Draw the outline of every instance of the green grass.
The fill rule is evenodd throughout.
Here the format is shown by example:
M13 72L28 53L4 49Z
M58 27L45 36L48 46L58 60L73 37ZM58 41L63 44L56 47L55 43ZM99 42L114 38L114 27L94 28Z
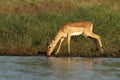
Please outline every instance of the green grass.
M106 0L104 3L104 0L100 0L99 4L95 2L97 0L86 0L86 2L81 0L77 0L73 3L72 4L72 0L60 1L62 0L47 0L46 2L42 0L23 0L25 1L17 0L2 0L4 1L0 1L0 6L3 11L0 11L0 49L3 50L12 50L17 51L14 53L17 53L18 49L23 48L24 48L25 51L29 51L29 49L34 50L32 53L33 54L38 52L36 51L45 52L47 51L47 47L46 45L47 41L53 39L54 37L57 33L61 25L66 22L81 20L88 20L93 22L94 26L94 31L95 33L100 35L102 40L104 49L106 54L112 53L117 51L120 50L120 12L119 4L120 2L119 0ZM72 51L71 55L76 56L84 56L88 55L88 56L92 55L91 48L95 48L95 44L92 40L88 38L84 38L83 36L78 36L80 37L72 37L71 46L71 51ZM60 53L63 54L67 53L67 41L65 40L62 46ZM37 5L42 2L43 2L48 5L48 7L44 7L45 9L40 10L35 7ZM24 4L28 5L25 10L21 10L21 7L18 12L14 9L17 7L18 8L20 7L18 6L23 4L23 2L27 2ZM55 4L58 4L62 6L66 5L66 3L69 3L65 8L61 7L58 11L56 7L54 11L54 8ZM31 9L32 8L38 10L36 11L32 10L28 12L27 8L30 5L32 5ZM3 4L8 4L10 7L7 8L7 11ZM54 6L50 3L54 2ZM98 55L94 54L92 54L96 56ZM70 7L70 11L69 9L68 7ZM114 6L111 5L114 4ZM51 7L53 8L48 8Z

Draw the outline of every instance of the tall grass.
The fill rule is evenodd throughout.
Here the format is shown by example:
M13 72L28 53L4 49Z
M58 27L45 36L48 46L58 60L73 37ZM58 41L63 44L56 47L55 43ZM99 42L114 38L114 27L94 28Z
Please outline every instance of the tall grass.
M22 12L18 13L15 12L11 14L12 13L6 12L0 13L0 49L13 49L18 50L16 49L22 48L29 49L27 48L33 49L37 50L35 51L46 52L47 48L46 44L49 38L50 41L56 34L62 24L66 22L81 20L88 20L93 22L94 26L94 31L95 33L100 35L102 40L105 51L105 53L109 53L117 51L120 49L120 18L119 7L117 10L109 8L107 3L103 5L94 5L95 2L91 0L86 2L82 2L80 3L79 0L75 0L77 5L77 6L74 7L74 9L66 11L50 12L51 11L45 12L30 13L26 13ZM91 48L94 48L95 46L94 42L92 40L88 38L84 38L83 36L78 36L80 37L72 37L71 46L72 55L89 55ZM67 43L68 42L64 41L62 48L60 52L62 53L66 53L67 51ZM35 0L30 0L34 2L31 3L37 4L33 1ZM66 4L59 1L57 2L64 4ZM89 1L90 3L91 4L87 5ZM52 0L55 2L56 2L56 0ZM8 1L11 5L12 3ZM78 1L80 4L78 6ZM48 2L49 1L50 3L50 0L46 1ZM73 0L69 0L71 1ZM84 7L83 5L84 3Z

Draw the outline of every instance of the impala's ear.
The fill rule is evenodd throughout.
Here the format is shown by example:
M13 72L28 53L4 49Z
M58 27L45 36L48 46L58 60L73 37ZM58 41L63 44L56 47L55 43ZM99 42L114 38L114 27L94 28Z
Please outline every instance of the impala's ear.
M52 44L55 43L55 40L52 40Z
M48 46L50 44L50 40L48 39L46 39L46 45Z
M50 41L47 41L46 45L48 46L50 43Z
M46 46L47 45L48 47L48 45L56 43L55 42L55 40L49 41L47 40Z

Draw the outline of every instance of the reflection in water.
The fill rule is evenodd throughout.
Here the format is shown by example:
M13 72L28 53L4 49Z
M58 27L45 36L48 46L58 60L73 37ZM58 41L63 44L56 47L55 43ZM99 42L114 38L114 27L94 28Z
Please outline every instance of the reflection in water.
M90 58L70 57L59 58L53 57L41 57L37 56L31 57L5 57L1 56L0 59L0 80L119 80L120 78L120 59L118 58Z
M50 60L53 65L54 75L55 75L61 79L64 80L64 79L69 80L76 80L74 79L79 80L79 79L90 80L94 80L91 78L93 78L95 73L93 71L93 66L96 66L97 64L100 65L101 63L101 58L91 59L93 58L68 58L70 57L66 58L57 58L57 59L53 57L51 57Z

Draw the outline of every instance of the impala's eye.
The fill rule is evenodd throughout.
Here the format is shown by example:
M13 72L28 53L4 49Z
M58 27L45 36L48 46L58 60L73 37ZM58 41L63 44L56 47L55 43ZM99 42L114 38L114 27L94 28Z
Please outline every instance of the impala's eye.
M49 49L52 47L48 46Z

